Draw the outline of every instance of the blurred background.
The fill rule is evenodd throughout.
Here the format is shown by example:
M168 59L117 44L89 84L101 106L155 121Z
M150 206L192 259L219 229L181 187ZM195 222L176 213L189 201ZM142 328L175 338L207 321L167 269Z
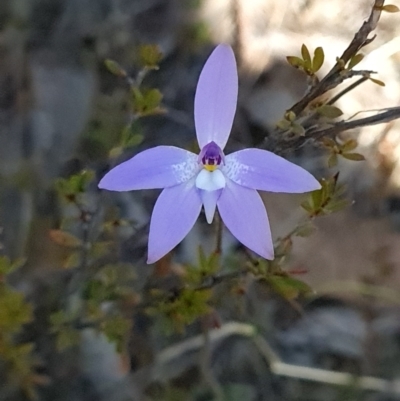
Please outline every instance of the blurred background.
M370 13L373 1L315 0L2 0L0 7L0 217L2 253L12 259L27 258L24 264L8 278L11 286L24 294L33 308L34 318L17 340L32 343L35 360L35 392L25 392L1 359L0 400L22 400L34 397L45 400L216 400L221 387L226 400L289 400L400 399L399 385L392 384L400 372L400 124L396 121L343 134L343 139L356 138L367 161L357 162L341 159L336 167L329 170L323 150L308 147L284 155L321 178L340 172L340 181L346 184L351 205L338 213L315 220L318 231L308 238L295 237L290 258L285 262L287 270L301 272L300 279L310 285L315 295L301 303L301 309L255 282L247 285L245 295L230 304L221 302L218 319L220 332L210 339L209 356L199 344L202 324L192 326L183 334L167 334L147 316L136 313L129 343L122 354L101 335L82 328L79 344L66 351L57 352L52 344L48 315L61 305L57 296L70 277L65 265L66 251L48 234L72 213L58 198L54 185L55 180L91 168L99 179L111 166L108 155L130 118L127 109L129 90L125 79L109 73L103 60L114 59L132 77L139 72L138 48L146 44L157 44L163 54L159 70L148 72L143 85L161 90L163 113L142 118L135 128L143 140L116 158L120 162L141 150L159 144L194 147L193 102L197 79L205 60L217 43L231 43L237 57L240 84L238 110L227 151L260 146L287 109L303 96L307 87L306 76L288 64L285 56L298 56L303 42L310 50L322 45L326 60L319 74L326 74ZM378 71L377 78L385 82L384 88L368 81L337 102L347 119L360 111L362 117L374 110L397 106L400 98L400 15L383 12L374 40L366 49L360 68ZM147 225L158 191L103 196L102 203L117 205L119 216L135 222L137 229L125 228L121 260L136 262L135 272L143 284L149 277L152 268L145 265ZM277 356L289 364L384 378L382 391L363 391L355 381L339 386L275 374L266 357L249 338L247 322L256 325ZM274 238L287 235L304 213L299 206L303 197L263 193ZM177 251L177 265L192 263L199 243L211 249L209 229L200 222ZM228 233L224 237L225 253L238 246ZM100 198L94 181L87 196L95 204ZM205 373L200 360L209 358L209 371ZM103 219L105 211L95 218Z

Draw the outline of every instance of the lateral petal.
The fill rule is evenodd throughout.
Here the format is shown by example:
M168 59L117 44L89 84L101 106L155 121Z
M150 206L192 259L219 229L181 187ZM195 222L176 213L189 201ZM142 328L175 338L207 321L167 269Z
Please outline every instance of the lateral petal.
M197 159L198 156L193 153L177 147L169 146L158 146L139 153L132 158L120 164L108 172L102 179L99 184L99 188L115 191L126 191L142 189L164 188L172 186L188 181L197 173L199 166Z
M231 129L236 109L238 89L238 81L236 63L234 54L230 46L222 44L216 47L206 62L200 75L196 90L194 108L195 125L196 129L197 137L200 149L213 140L222 150L224 148L228 139Z
M253 251L263 257L270 260L274 259L274 251L268 218L265 207L257 191L249 188L243 187L227 179L227 184L221 194L217 203L218 209L222 219L228 229L240 242Z
M225 175L238 184L249 188L272 192L301 193L316 190L321 188L320 184L311 174L301 167L271 152L259 149L245 149L225 156L225 164L222 168Z
M189 232L195 223L200 213L202 204L199 193L194 184L194 178L188 182L164 189L157 200L151 217L148 248L148 258L147 263L154 263L174 248Z

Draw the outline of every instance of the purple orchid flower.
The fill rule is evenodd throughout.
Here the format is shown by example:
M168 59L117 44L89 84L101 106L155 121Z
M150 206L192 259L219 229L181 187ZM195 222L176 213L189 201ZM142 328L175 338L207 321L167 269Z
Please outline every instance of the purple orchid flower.
M174 146L158 146L142 152L108 172L100 182L98 187L114 191L126 191L144 189L164 188L156 202L151 219L148 248L148 263L154 263L171 250L186 236L195 223L203 206L208 224L212 222L217 207L224 224L238 240L251 250L267 259L274 259L274 249L267 215L265 207L257 190L274 192L301 193L320 189L320 183L309 173L302 168L268 151L257 149L245 149L225 156L223 152L231 130L236 108L238 88L237 68L233 51L228 45L219 45L209 57L200 75L195 96L195 126L199 145L201 150L199 155Z

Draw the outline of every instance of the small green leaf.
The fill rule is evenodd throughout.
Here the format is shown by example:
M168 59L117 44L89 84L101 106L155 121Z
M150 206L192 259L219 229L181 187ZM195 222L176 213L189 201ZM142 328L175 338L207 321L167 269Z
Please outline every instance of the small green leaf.
M294 67L297 68L304 67L304 62L301 58L294 56L287 56L286 58L288 63Z
M330 118L336 118L342 115L343 113L338 107L331 105L326 105L323 105L317 108L317 112L323 116Z
M291 125L291 122L286 119L281 119L276 125L279 129L283 130L287 130L290 129Z
M373 78L370 77L369 80L378 85L384 87L385 85L385 83L383 81Z
M105 65L109 72L110 72L114 75L121 77L126 77L127 75L126 71L115 61L110 59L106 59L104 62Z
M346 159L354 161L361 161L365 160L365 158L362 154L356 153L343 153L341 156Z
M164 110L160 106L161 101L163 96L161 92L157 89L150 89L144 92L140 92L137 88L133 91L133 101L134 111L141 116L145 116L153 114L158 114Z
M397 5L390 4L389 5L385 5L381 8L383 12L384 11L390 13L396 13L400 11L399 7L395 6Z
M363 59L364 57L365 56L359 53L355 55L351 58L347 68L350 69L351 69L361 62Z
M328 158L327 165L328 163L328 168L331 168L336 166L338 162L338 160L337 153L331 153L329 157Z
M299 136L305 136L305 130L303 126L298 123L294 122L293 122L291 126L291 132Z
M104 333L109 341L115 344L117 352L121 353L124 349L124 348L129 331L131 327L131 321L120 316L113 316L113 317L106 319L102 324L101 328Z
M163 56L161 51L158 45L150 44L148 45L144 45L140 46L139 51L140 62L142 66L146 67L150 69L159 69L158 65L161 60Z
M123 148L120 146L115 146L117 147L113 147L109 152L109 154L108 154L110 159L114 159L119 157L123 152Z
M307 221L307 222L297 228L295 232L295 235L301 237L307 237L311 235L316 231L316 227L315 226L311 221Z
M340 199L329 202L329 204L324 207L324 213L327 214L334 213L342 210L350 205L350 203L348 199Z
M57 332L56 341L56 346L58 351L63 351L71 347L76 346L79 344L80 340L80 332L77 330L67 326L66 325L63 329Z
M301 281L288 276L271 276L265 279L277 293L281 295L284 299L292 300L296 298L301 295L307 295L312 292L311 288L305 283Z
M337 146L337 143L332 139L327 137L323 137L321 141L324 146L328 148L333 148Z
M324 52L322 47L317 47L314 52L314 58L313 56L312 66L313 72L317 72L322 66L324 61Z
M301 54L306 65L312 66L311 65L311 56L309 51L305 44L302 44L301 50Z
M343 153L348 152L353 150L358 146L358 142L354 139L348 139L342 146L341 144L341 149Z
M71 269L77 267L78 267L81 262L82 257L80 252L72 252L65 261L63 265L64 268L67 269Z

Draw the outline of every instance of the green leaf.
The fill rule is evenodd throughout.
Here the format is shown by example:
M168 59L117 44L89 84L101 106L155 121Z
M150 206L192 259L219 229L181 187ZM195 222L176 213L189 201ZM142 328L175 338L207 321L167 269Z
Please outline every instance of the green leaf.
M305 130L303 126L298 123L294 122L293 122L291 126L291 132L299 136L305 136Z
M106 336L108 340L116 345L116 350L120 353L123 351L126 344L126 340L128 336L131 326L131 321L121 316L114 316L107 319L102 323L101 328L103 332Z
M354 139L348 139L342 146L341 144L341 148L342 152L348 152L353 150L358 146L358 142Z
M127 75L126 71L115 61L110 59L106 59L104 62L105 65L109 72L110 72L114 75L121 77L126 77Z
M306 63L304 64L311 66L311 56L309 51L305 44L302 44L301 50L301 54L303 58L303 59Z
M8 332L9 334L16 333L21 329L24 324L29 323L32 319L32 306L25 301L23 294L8 288L2 288L2 292L0 298L0 333Z
M26 262L26 258L19 258L13 262L11 262L11 261L7 256L1 255L0 258L0 275L7 275L18 269L23 266Z
M63 265L63 268L68 269L70 269L75 268L79 266L81 262L82 256L80 252L73 252L68 256Z
M271 286L274 290L284 298L289 300L293 300L301 295L307 295L313 292L311 289L306 283L288 276L279 276L275 275L269 277L265 279Z
M133 91L133 106L134 110L137 114L141 116L145 116L153 114L158 114L164 111L160 106L161 101L163 96L161 92L157 89L150 89L144 92L140 92L136 87Z
M78 330L74 329L71 327L65 326L63 329L57 332L56 341L56 346L58 351L63 351L71 347L76 346L80 343L80 333Z
M144 45L140 46L139 51L140 62L142 66L146 67L149 69L159 69L158 65L161 60L163 56L161 51L158 45L150 44L148 45Z
M346 159L354 161L361 161L365 160L365 158L362 154L356 153L345 153L341 154L341 156Z
M328 158L327 165L328 163L328 168L331 168L336 166L338 162L338 158L337 153L331 153L329 157Z
M283 130L287 130L290 129L291 125L291 122L286 119L281 119L276 125L279 129Z
M313 72L317 72L322 66L324 61L324 52L322 47L317 47L314 52L314 58L313 56L312 66Z
M350 69L351 69L361 62L363 60L364 56L365 55L360 54L356 54L351 58L347 68Z
M328 148L333 148L337 146L337 143L332 139L327 137L323 137L321 141L324 146Z
M383 12L384 11L390 13L396 13L400 11L399 7L395 6L397 5L390 4L389 5L385 5L381 8Z
M373 78L370 77L369 80L378 85L384 87L385 85L385 83L383 81Z
M350 205L350 203L348 199L340 199L338 200L334 200L328 203L329 204L324 207L324 213L327 214L334 213L342 210Z
M326 105L323 105L317 108L317 112L323 116L330 118L336 118L342 115L343 113L338 107L331 105Z
M296 229L295 234L296 236L303 237L307 237L311 235L316 231L316 227L315 226L311 221L307 221L307 222Z
M294 67L297 68L304 67L304 62L301 58L294 56L287 56L286 58L288 63Z

